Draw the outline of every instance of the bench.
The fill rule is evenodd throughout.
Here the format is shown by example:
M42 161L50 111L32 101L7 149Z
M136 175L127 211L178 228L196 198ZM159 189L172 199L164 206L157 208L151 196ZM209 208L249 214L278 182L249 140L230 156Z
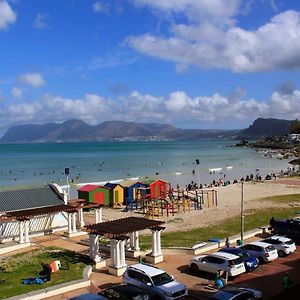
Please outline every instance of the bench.
M217 238L212 238L208 239L208 242L211 242L218 243L218 247L220 247L220 245L221 239Z
M268 233L268 231L272 228L269 226L260 226L257 228L262 230L262 234L264 234Z

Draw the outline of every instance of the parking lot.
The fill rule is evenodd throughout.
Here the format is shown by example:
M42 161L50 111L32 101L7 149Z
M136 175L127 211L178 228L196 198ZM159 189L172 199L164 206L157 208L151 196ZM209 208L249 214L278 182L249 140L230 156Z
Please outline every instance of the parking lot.
M262 291L265 300L270 300L276 295L283 291L282 280L284 274L287 270L295 284L300 284L300 246L297 246L296 252L290 255L268 263L261 263L257 269L249 273L243 273L233 280L228 281L228 285L240 285L258 289ZM198 272L193 274L189 269L187 264L194 255L188 251L172 249L164 249L164 261L156 266L175 276L175 279L187 285L189 292L187 299L208 299L213 293L214 276ZM56 300L67 299L72 296L87 292L96 292L111 285L122 282L122 276L116 277L109 274L105 268L100 271L91 273L91 287L80 289L53 297L47 298L47 300ZM126 259L127 264L132 264L137 263L137 260L130 259Z

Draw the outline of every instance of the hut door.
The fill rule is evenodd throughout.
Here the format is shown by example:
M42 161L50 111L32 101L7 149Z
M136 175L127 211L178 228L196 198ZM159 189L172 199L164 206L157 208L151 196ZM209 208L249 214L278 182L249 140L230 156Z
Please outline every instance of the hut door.
M160 196L159 193L159 186L156 184L154 187L154 197L157 198Z
M104 206L105 202L104 197L104 193L102 192L96 192L94 195L94 203L101 204L103 204Z
M118 192L117 189L114 193L114 202L115 204L119 202Z

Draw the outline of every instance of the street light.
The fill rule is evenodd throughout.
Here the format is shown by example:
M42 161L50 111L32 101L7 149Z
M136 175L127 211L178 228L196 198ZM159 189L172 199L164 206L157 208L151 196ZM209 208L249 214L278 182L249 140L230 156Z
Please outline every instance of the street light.
M68 177L69 173L69 169L67 166L64 170L64 174L66 175L67 185L67 190L68 200L70 200L70 189Z
M197 167L198 165L198 171L197 169L198 173L198 185L200 189L200 160L198 159L195 160Z
M244 180L241 180L241 225L240 223L241 227L241 234L240 239L243 244L244 234Z

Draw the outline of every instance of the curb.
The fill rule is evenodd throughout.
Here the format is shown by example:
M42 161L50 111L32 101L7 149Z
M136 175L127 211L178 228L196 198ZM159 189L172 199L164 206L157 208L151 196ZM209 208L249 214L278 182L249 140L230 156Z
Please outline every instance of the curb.
M9 298L6 298L6 300L34 300L45 299L45 298L54 296L71 291L89 286L90 286L90 279L89 279L92 272L92 266L86 266L83 272L83 279L76 280L69 282L60 284L42 289L36 290L35 291L19 295L14 296Z

